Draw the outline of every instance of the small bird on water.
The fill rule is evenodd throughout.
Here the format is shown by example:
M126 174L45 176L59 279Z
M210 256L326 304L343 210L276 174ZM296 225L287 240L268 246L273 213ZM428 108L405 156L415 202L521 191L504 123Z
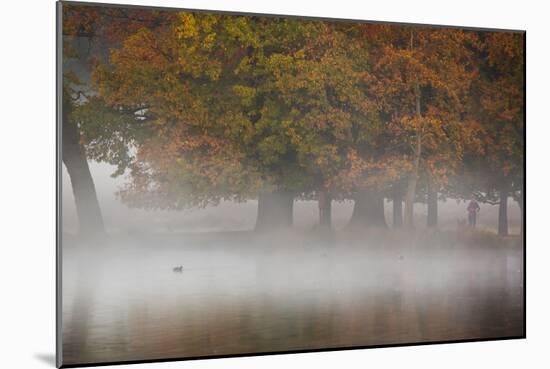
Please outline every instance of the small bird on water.
M181 265L179 266L173 267L173 269L172 269L174 273L182 273L183 269L183 266Z

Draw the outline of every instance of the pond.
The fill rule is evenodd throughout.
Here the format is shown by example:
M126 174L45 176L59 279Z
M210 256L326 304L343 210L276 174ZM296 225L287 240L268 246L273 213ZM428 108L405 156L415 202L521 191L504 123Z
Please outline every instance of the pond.
M217 233L112 238L106 247L98 248L65 244L63 258L63 363L70 364L191 357L409 343L522 336L524 332L523 277L523 247L517 244L477 245L438 241L425 244L419 239L381 239L369 241L287 235L279 237L258 236L248 232Z

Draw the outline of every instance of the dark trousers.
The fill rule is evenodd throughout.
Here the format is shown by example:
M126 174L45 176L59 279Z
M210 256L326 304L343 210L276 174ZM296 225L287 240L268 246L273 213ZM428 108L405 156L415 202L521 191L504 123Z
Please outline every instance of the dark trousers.
M471 227L475 227L476 225L476 215L478 215L474 212L469 212L468 217L469 224Z

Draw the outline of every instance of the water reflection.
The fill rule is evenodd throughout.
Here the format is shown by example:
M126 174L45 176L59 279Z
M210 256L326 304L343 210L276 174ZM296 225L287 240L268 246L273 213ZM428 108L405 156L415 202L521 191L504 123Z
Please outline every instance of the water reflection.
M516 336L523 335L522 247L518 245L501 245L485 246L434 243L427 246L418 241L395 244L367 244L362 240L334 240L326 242L295 236L273 238L257 236L243 232L230 234L182 235L172 238L113 239L108 247L100 249L67 244L64 250L63 305L64 364L110 361L137 360L322 348ZM172 269L182 265L181 273Z

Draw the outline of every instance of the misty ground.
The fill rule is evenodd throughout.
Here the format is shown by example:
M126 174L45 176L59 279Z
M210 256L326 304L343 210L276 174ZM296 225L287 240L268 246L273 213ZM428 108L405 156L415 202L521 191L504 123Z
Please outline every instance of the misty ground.
M111 234L134 235L141 233L158 233L240 231L250 230L254 228L257 214L257 200L251 200L240 203L223 201L217 206L211 206L204 208L192 208L179 211L130 209L119 201L115 194L125 181L124 177L113 178L109 175L117 169L111 165L91 161L90 166L106 228ZM438 203L438 227L445 230L457 230L460 223L467 224L467 202L448 199ZM70 181L65 167L62 169L62 216L64 233L75 234L78 229L78 220ZM317 201L303 201L295 200L294 205L294 229L308 232L319 222L319 210ZM333 228L340 231L347 225L353 210L353 201L338 202L333 200L332 209ZM497 231L498 205L480 204L481 210L478 215L478 229L493 232ZM520 209L517 203L510 198L508 209L509 230L511 234L518 234L520 227ZM420 229L425 228L427 213L427 204L415 203L415 226ZM387 223L391 227L392 211L392 201L385 201L385 215Z

